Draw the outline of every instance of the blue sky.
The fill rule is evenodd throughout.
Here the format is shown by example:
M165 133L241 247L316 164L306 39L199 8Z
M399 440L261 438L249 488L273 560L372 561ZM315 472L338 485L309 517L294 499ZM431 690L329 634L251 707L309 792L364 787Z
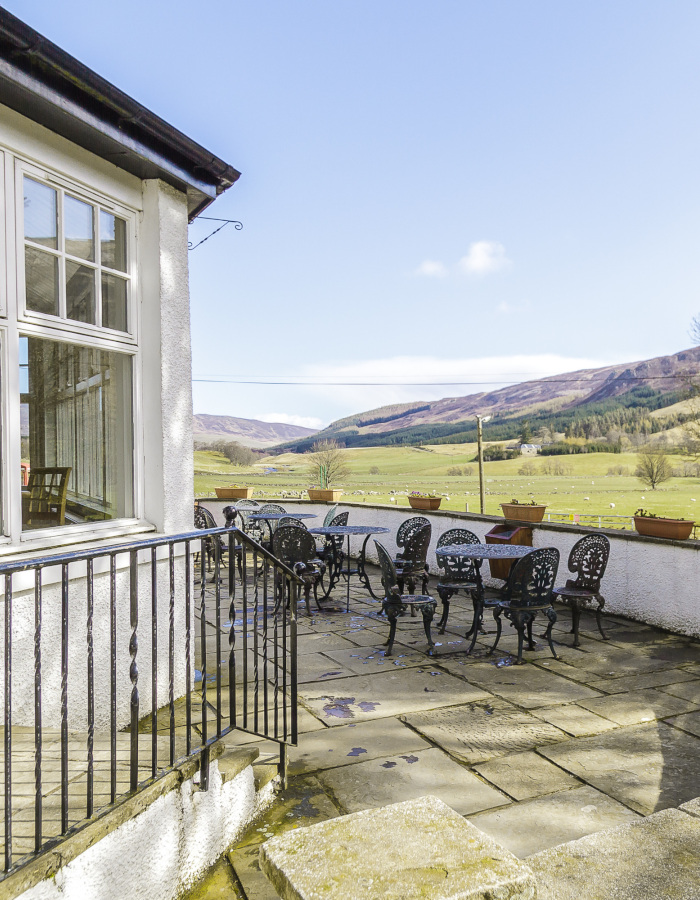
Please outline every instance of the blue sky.
M689 346L688 323L700 310L699 54L700 6L696 0L438 0L432 3L401 0L238 2L122 1L117 9L77 0L5 0L6 8L243 172L238 184L212 206L207 214L242 220L243 230L226 229L190 254L194 373L197 378L314 382L308 386L194 382L195 411L312 424L391 402L459 395L500 385L448 385L443 382L496 382L672 353ZM206 236L209 222L192 226L193 240Z

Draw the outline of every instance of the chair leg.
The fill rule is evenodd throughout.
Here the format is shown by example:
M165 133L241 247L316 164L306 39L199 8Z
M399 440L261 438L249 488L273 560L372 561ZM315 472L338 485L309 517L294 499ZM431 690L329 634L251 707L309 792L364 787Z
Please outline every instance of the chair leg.
M598 597L598 607L595 612L596 616L597 625L600 632L604 640L610 640L603 630L602 625L602 620L601 616L605 603L605 599L601 597Z
M435 613L436 607L436 603L432 603L422 607L423 624L428 643L428 656L435 656L435 648L431 633L431 623Z
M387 648L385 656L391 656L396 632L397 620L402 608L400 604L386 603L386 613L390 623L390 628L389 637L385 645Z
M527 626L528 646L528 650L532 651L536 650L536 645L534 641L532 636L532 632L534 616L532 616L528 619Z
M304 584L304 598L306 605L308 617L312 617L311 602L310 596L311 594L311 582L307 580Z
M442 614L440 619L437 624L439 629L439 634L444 634L449 615L451 591L445 590L437 590L442 603Z
M579 628L581 613L581 609L579 601L574 598L571 602L572 618L572 628L571 632L574 635L573 648L577 648L580 646L579 633Z
M549 624L545 634L549 643L552 654L557 659L558 657L555 651L552 639L552 629L557 620L557 614L553 607L550 606L546 611L547 618L549 619Z
M523 661L522 657L524 640L525 624L521 616L517 615L517 614L510 619L516 629L518 634L518 652L516 661L516 665L522 665Z
M495 651L499 642L502 630L501 616L503 611L501 607L495 607L493 613L496 626L496 638L487 655L492 655ZM474 631L474 635L472 643L472 648L473 648L478 632L478 627L475 617Z

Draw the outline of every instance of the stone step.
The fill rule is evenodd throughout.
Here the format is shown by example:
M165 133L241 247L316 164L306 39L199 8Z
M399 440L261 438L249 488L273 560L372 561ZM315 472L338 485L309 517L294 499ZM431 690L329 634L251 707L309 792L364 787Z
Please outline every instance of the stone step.
M537 896L535 878L528 867L440 800L428 795L419 799L354 813L274 837L261 846L260 866L283 900L426 900L534 900Z
M694 800L677 809L668 809L632 823L605 830L533 855L525 860L532 870L538 885L538 900L596 900L641 900L647 898L670 900L694 900L700 896L700 816L700 800Z

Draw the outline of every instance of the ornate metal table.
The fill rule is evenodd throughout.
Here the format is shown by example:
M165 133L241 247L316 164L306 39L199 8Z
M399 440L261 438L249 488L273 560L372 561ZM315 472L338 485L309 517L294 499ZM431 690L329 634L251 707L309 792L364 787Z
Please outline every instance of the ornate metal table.
M442 547L436 550L436 556L464 558L479 561L487 559L518 559L535 549L528 546L505 544L457 544ZM473 595L474 615L472 626L465 636L467 638L472 637L471 645L467 651L467 655L473 651L479 633L482 627L484 607L484 588L479 564L475 567L476 577L476 589Z
M343 570L341 559L336 558L329 570L329 586L324 596L328 596L342 576L347 579L347 593L346 610L349 610L350 588L350 576L356 574L363 585L374 599L377 599L370 584L365 568L366 546L370 536L374 534L388 533L390 529L378 526L346 525L344 526L328 526L310 529L310 534L329 536L347 536L347 567ZM350 568L350 537L353 535L365 536L357 561L357 568Z

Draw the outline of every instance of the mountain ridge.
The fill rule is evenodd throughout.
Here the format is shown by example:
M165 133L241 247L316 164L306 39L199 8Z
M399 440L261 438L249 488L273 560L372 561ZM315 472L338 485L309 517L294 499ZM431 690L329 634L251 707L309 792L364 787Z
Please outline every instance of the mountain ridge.
M193 435L195 440L207 443L212 443L218 440L235 441L253 449L271 447L281 442L310 437L317 432L314 429L282 423L272 423L230 416L205 414L193 414Z

